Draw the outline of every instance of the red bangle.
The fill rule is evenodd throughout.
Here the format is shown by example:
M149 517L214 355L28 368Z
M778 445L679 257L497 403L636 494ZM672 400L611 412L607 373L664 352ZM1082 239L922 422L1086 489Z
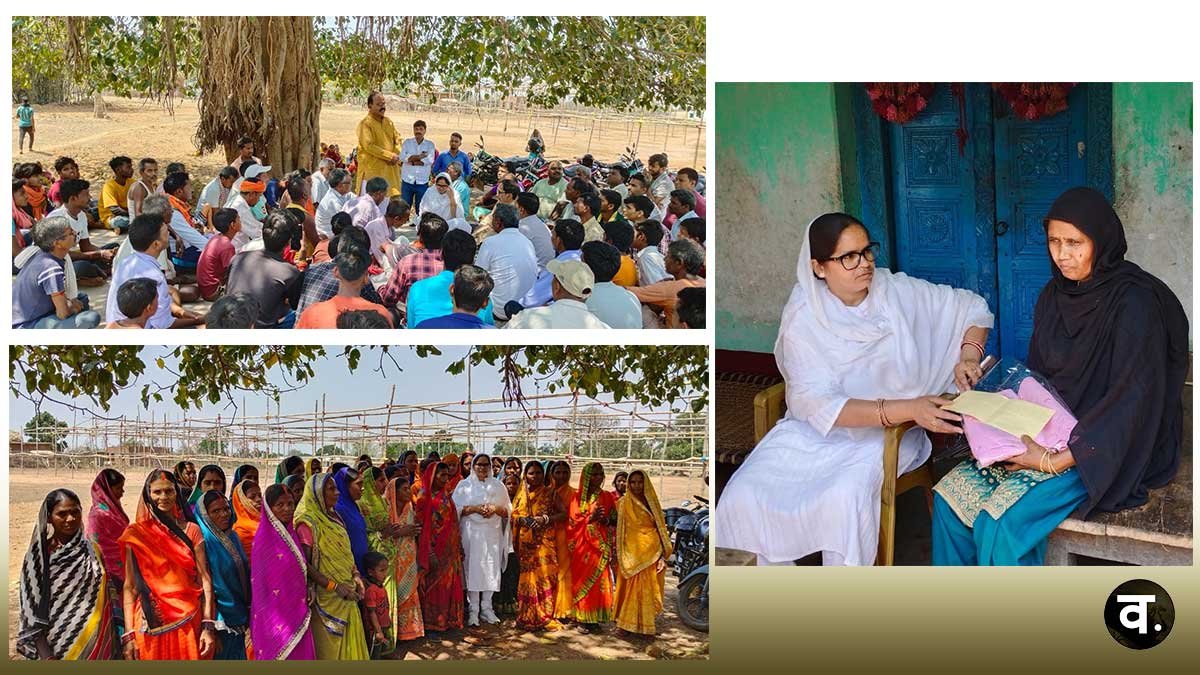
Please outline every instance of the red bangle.
M985 356L985 352L984 348L980 343L970 340L964 340L960 346L960 351L963 346L970 346L975 348L979 352L981 360Z

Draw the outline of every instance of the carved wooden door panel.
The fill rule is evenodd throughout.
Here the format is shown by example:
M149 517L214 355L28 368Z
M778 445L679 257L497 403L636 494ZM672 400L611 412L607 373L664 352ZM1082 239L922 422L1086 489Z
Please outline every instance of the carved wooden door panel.
M886 124L886 130L895 257L895 269L937 283L972 290L985 298L997 321L987 344L988 353L1025 359L1032 330L1032 315L1037 296L1049 278L1049 264L1042 221L1054 199L1068 187L1094 183L1103 191L1111 193L1111 175L1088 165L1088 85L1079 85L1070 93L1068 110L1052 117L1033 121L1014 118L1007 103L985 83L965 84L965 99L961 111L949 84L938 84L927 108L908 124ZM1103 156L1089 158L1098 168L1111 161L1111 145L1093 150ZM956 132L961 122L970 135L960 152Z
M1026 357L1033 328L1033 311L1038 295L1051 276L1043 220L1054 200L1068 188L1086 184L1087 161L1087 85L1081 83L1068 95L1068 109L1052 117L1031 121L1015 117L1005 101L997 101L994 125L995 155L997 276L999 283L998 329L1001 353L1022 359Z
M976 291L986 299L993 314L997 309L994 236L991 232L994 212L994 188L992 177L992 143L990 90L986 84L965 84L965 101L961 110L948 84L937 84L927 108L908 124L886 124L891 171L890 190L896 270L933 282ZM967 141L960 151L957 133L961 123L968 132ZM988 353L997 353L998 339L994 330L989 336Z

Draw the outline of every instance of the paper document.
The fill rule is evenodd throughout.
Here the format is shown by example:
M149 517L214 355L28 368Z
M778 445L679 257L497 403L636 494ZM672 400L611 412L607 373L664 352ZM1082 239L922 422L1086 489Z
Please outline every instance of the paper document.
M943 409L973 417L982 422L1018 437L1026 435L1034 439L1052 418L1053 411L1049 408L1019 399L1010 399L998 393L984 392L970 390L960 393L951 404Z

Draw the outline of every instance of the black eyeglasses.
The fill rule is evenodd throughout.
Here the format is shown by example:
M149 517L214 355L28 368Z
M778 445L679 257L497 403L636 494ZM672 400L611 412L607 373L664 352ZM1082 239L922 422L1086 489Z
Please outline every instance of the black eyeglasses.
M837 260L842 265L845 270L850 271L857 269L861 264L864 258L869 262L873 263L876 259L879 248L879 243L870 241L869 245L860 251L853 251L839 256L827 258L819 262L825 262Z

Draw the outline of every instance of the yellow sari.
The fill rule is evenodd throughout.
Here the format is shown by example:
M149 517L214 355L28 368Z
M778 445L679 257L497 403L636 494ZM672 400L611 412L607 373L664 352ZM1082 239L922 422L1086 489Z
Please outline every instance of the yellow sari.
M665 579L665 567L661 572L654 569L659 558L664 560L670 556L672 547L659 502L649 478L642 470L636 470L629 475L641 473L644 481L644 502L628 490L618 503L618 517L616 538L618 561L615 606L616 623L619 628L634 633L656 635L655 618L662 611Z
M355 563L351 551L349 537L335 510L325 508L322 496L326 481L333 480L331 475L323 473L308 479L302 500L295 514L295 520L302 541L311 537L311 564L326 577L338 584L354 584ZM367 646L363 620L357 602L341 598L336 592L315 587L311 626L317 658L323 660L369 660L370 655ZM308 529L309 533L302 532L301 524Z

